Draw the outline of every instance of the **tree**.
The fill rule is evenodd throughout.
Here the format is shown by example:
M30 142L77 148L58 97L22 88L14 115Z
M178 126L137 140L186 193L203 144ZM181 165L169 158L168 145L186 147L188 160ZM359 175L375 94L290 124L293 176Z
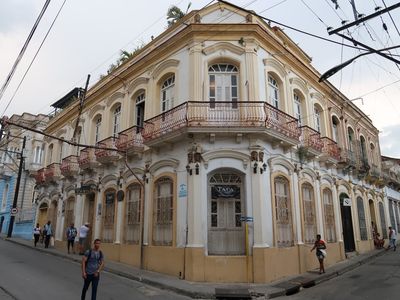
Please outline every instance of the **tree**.
M167 17L168 27L170 27L174 24L176 23L186 15L188 11L191 6L191 2L189 2L189 3L185 13L180 8L175 5L170 6L167 12Z

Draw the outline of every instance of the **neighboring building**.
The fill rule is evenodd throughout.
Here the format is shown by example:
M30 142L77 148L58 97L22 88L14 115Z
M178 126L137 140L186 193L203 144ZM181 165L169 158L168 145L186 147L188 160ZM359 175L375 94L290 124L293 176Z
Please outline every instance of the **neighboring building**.
M387 205L388 212L389 218L389 222L388 226L392 226L397 232L399 235L400 227L400 159L393 158L382 156L382 180L385 184L385 198Z
M68 95L61 100L60 111L48 124L46 133L68 140L73 139L81 144L98 145L99 149L71 146L58 140L47 140L45 168L38 171L37 182L39 186L38 219L51 219L56 226L56 247L64 247L66 226L73 221L76 227L88 221L94 226L90 238L102 238L104 251L109 259L195 281L232 282L267 282L315 268L318 263L310 249L318 232L328 243L329 253L326 264L333 264L346 258L348 252L366 252L373 249L371 221L383 232L388 223L380 174L380 154L378 131L367 116L328 82L318 83L319 73L311 66L311 59L279 28L271 27L262 20L227 4L218 3L198 11L193 11L152 41L132 58L93 86L88 92L79 116L79 101Z
M0 184L1 206L0 212L1 232L7 234L9 225L10 213L15 194L15 188L20 162L20 154L22 150L22 145L23 137L26 136L26 144L24 154L25 158L20 182L20 186L17 203L18 212L15 216L15 221L12 234L15 237L20 237L26 239L32 239L32 231L34 224L36 208L35 205L35 187L36 183L35 176L38 169L42 168L44 153L43 135L28 131L15 126L10 125L3 127L3 137L0 143L1 156L0 171ZM48 116L40 114L35 116L26 112L21 115L13 115L10 119L11 122L39 130L44 130L48 121Z

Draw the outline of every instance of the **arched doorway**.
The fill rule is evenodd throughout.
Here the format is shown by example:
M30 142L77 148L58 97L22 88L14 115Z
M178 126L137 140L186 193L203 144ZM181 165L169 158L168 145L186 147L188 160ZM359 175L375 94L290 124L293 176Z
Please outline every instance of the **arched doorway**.
M39 212L37 220L37 223L39 223L39 226L43 228L43 226L47 223L48 219L47 221L48 204L45 202L39 206Z
M241 217L246 215L245 210L245 206L242 175L232 171L219 171L209 177L208 208L208 253L211 255L245 255L245 226L241 221Z
M377 231L376 215L375 212L374 201L371 199L369 199L368 204L369 202L369 207L371 219L371 227L374 233L378 232Z
M351 252L355 251L355 245L353 228L352 219L351 206L349 205L345 205L349 203L344 199L349 199L348 195L344 193L341 193L339 197L340 201L341 214L342 222L343 236L345 252Z
M50 207L48 211L48 220L51 221L51 226L53 231L53 235L55 235L56 231L57 219L57 207L58 205L56 200L53 200L50 205Z
M68 198L65 205L64 220L64 228L63 237L66 238L66 237L65 233L67 228L73 223L75 218L74 216L75 198L73 197L69 197L71 198Z
M85 198L84 213L83 217L82 224L89 223L90 225L90 229L87 236L87 246L85 247L90 247L92 241L94 228L95 208L95 193L91 192L91 193L86 194Z

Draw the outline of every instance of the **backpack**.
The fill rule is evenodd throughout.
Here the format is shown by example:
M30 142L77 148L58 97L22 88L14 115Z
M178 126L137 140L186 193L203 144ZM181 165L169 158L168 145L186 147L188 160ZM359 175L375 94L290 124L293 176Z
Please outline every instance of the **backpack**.
M100 255L97 262L98 264L102 264L101 263L103 259L103 254L101 250L99 251ZM91 248L89 251L89 252L87 260L89 260L91 258L92 250Z
M74 228L69 227L68 230L68 234L67 232L68 238L75 238L77 234L77 230Z

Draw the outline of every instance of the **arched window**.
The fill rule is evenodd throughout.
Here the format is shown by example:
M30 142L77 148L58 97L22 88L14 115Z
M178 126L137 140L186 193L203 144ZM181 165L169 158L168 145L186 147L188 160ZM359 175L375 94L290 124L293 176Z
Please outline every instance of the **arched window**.
M113 116L113 135L114 137L117 136L120 131L121 112L121 105L119 105L114 109Z
M400 229L400 224L399 213L398 208L399 210L398 203L396 202L394 202L394 207L396 219L397 231L397 233Z
M7 184L9 183L5 184L3 192L2 203L1 208L3 212L6 209L7 205L7 200L9 188L9 184Z
M332 193L330 189L327 188L323 190L323 198L324 212L325 234L325 240L328 242L336 242L335 220L333 202Z
M279 86L277 81L273 76L269 75L268 76L268 95L269 101L272 105L278 109L280 108L280 95Z
M293 234L292 216L291 199L289 186L289 182L284 176L280 176L275 178L274 182L275 194L275 205L276 235L276 241L278 247L289 247L294 245Z
M140 128L142 128L144 124L144 120L145 114L144 116L145 110L145 92L143 91L137 95L135 102L136 100L136 126Z
M314 105L314 122L315 130L321 133L322 127L322 120L321 115L322 111L320 109L317 105Z
M95 134L94 139L95 137L95 143L99 142L100 141L101 129L102 118L103 117L99 116L95 119Z
M245 231L240 218L245 215L245 208L243 198L242 176L232 171L221 171L211 176L209 180L208 213L208 253L211 255L245 255Z
M50 144L48 148L48 151L47 164L48 165L52 163L53 151L53 144Z
M173 180L168 177L162 177L156 181L154 186L153 211L153 245L172 246L173 236Z
M34 157L33 162L36 164L41 164L42 162L43 150L42 146L36 146L34 152Z
M360 136L360 151L362 162L365 164L363 165L368 165L368 161L367 152L366 142L364 136Z
M210 66L208 70L209 76L209 102L221 101L238 102L238 70L236 66L229 64L215 64Z
M389 200L389 213L390 221L392 225L392 227L396 229L396 225L394 213L394 209L395 205L394 207L393 202L392 200Z
M64 151L65 147L64 146L64 142L60 141L59 144L59 161L57 162L61 162L63 157L64 157ZM63 140L63 137L62 138Z
M386 221L385 216L383 204L382 202L379 202L379 210L381 226L382 234L383 238L386 239L388 238L386 225Z
M367 231L367 227L365 214L364 205L363 199L361 197L357 197L357 206L359 223L360 235L361 240L367 240L368 238Z
M141 209L141 186L138 184L133 184L128 187L127 192L127 198L126 203L127 207L125 210L125 242L127 243L138 244L140 237L140 231Z
M65 230L63 231L65 232L67 228L72 224L70 223L74 223L74 213L75 199L73 198L69 198L66 202L65 206L64 221L64 226Z
M353 132L352 128L348 127L348 139L349 145L349 149L352 153L355 149L355 145L354 147L355 140L354 131Z
M108 190L104 193L103 226L102 237L102 241L108 243L112 243L114 240L114 232L115 210L115 202L116 194L115 190L111 189L112 190Z
M161 112L164 112L173 108L174 103L175 91L175 75L173 74L167 78L163 83L161 87Z
M371 143L370 146L370 153L371 163L374 164L375 164L375 147L373 143Z
M313 188L308 182L302 185L303 210L304 226L304 242L309 244L314 242L317 232L316 223L315 204Z
M293 95L294 99L294 115L297 120L298 118L298 123L300 127L304 122L302 119L302 113L301 102L301 98L297 92L296 91Z
M332 137L335 142L339 144L340 144L339 139L339 134L340 122L337 117L333 116L332 117Z

